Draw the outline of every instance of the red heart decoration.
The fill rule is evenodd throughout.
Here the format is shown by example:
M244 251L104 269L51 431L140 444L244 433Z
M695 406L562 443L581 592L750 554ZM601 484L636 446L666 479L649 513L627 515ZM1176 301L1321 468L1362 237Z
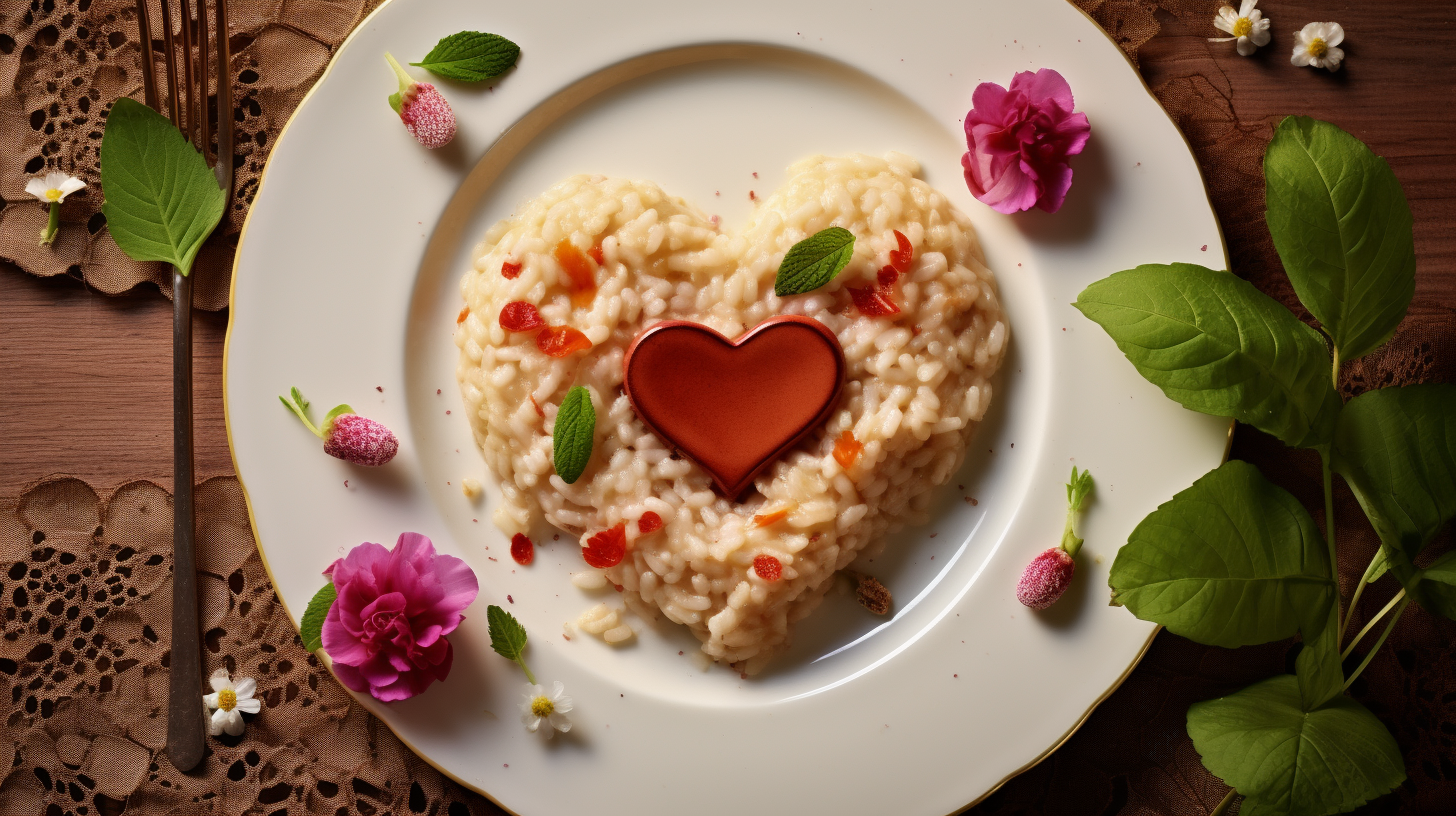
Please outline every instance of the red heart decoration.
M705 325L686 321L663 321L643 331L628 349L624 363L624 388L637 414L653 431L708 472L723 495L736 499L761 470L825 420L836 404L846 375L843 351L834 334L820 322L807 317L789 315L770 318L733 341Z

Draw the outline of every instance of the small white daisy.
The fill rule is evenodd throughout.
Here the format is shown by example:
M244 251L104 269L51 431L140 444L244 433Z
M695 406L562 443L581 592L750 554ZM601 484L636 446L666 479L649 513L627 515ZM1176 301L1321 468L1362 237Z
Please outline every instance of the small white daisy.
M63 202L66 196L82 189L87 185L78 178L59 171L48 172L44 177L35 177L30 179L25 186L25 192L34 196L43 203L58 203Z
M1209 42L1221 42L1236 41L1236 52L1243 56L1251 56L1259 46L1267 45L1270 41L1270 20L1263 17L1262 12L1256 8L1258 0L1242 0L1240 9L1236 12L1232 6L1223 6L1219 11L1214 21L1215 27L1233 36L1222 38L1211 38Z
M234 736L240 735L245 728L241 713L258 714L261 709L261 702L253 696L256 690L255 679L244 677L239 679L235 685L226 669L219 668L211 675L209 682L214 692L203 697L205 706L213 712L209 720L209 732L213 737L225 733Z
M572 724L565 715L572 711L573 705L571 698L564 695L564 687L561 681L553 681L551 695L548 695L542 685L531 683L526 684L521 705L522 721L528 731L536 733L544 719L551 726L544 731L549 739L555 731L566 732L570 730Z
M1296 35L1296 43L1290 60L1294 66L1309 66L1326 69L1332 72L1338 70L1345 53L1339 46L1344 40L1344 31L1340 24L1332 22L1313 22L1306 25Z

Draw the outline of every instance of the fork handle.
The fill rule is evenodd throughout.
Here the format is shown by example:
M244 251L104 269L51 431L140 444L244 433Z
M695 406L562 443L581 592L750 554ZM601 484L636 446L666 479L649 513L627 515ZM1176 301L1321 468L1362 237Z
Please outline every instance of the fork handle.
M188 771L200 764L205 751L205 723L202 700L201 651L194 542L192 390L192 283L190 277L173 270L174 328L173 344L174 448L174 542L170 669L166 751L172 764L180 771Z

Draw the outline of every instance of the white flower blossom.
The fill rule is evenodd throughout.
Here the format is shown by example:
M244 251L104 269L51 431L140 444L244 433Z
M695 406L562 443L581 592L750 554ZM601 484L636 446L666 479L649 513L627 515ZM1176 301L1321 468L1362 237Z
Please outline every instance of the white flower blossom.
M208 680L214 692L203 697L204 705L213 712L209 720L209 732L213 737L225 733L234 736L240 735L244 729L243 712L255 714L261 711L261 702L253 696L256 690L256 680L246 677L240 678L236 684L232 682L226 669L218 668Z
M549 725L545 732L549 739L555 731L566 732L570 730L572 724L565 715L574 709L571 698L564 695L564 687L561 681L554 681L550 696L540 684L529 683L525 685L523 700L520 706L522 721L528 731L536 733L544 719Z
M1258 0L1242 0L1241 7L1236 12L1232 6L1223 6L1219 11L1214 21L1215 27L1233 36L1222 38L1210 38L1209 42L1221 42L1236 41L1236 52L1243 56L1251 56L1259 46L1267 45L1270 41L1270 20L1263 17L1262 12L1256 8Z
M82 189L87 185L76 177L57 171L48 172L44 177L35 177L30 179L25 186L25 192L34 196L43 203L49 204L63 202L66 196Z
M1306 25L1296 35L1296 42L1291 59L1292 65L1325 68L1331 72L1338 70L1345 53L1339 46L1344 40L1344 32L1340 24L1332 22L1313 22Z

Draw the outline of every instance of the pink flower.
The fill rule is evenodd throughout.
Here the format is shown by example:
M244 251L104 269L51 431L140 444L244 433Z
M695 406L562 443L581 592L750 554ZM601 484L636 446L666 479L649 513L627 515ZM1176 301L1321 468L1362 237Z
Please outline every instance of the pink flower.
M1013 77L1009 90L993 83L981 83L973 93L973 109L967 113L964 125L969 151L961 158L968 187L977 199L1005 215L1035 207L1051 213L1059 210L1072 183L1073 172L1068 165L1068 158L1081 152L1090 136L1090 125L1085 114L1073 112L1074 100L1066 80L1055 70L1042 69L1034 73L1021 71Z
M369 693L381 701L402 700L423 692L433 681L446 679L454 656L446 636L463 621L462 612L478 595L478 579L463 561L450 555L437 555L430 540L419 533L402 533L392 551L376 543L361 543L323 572L332 578L337 594L322 627L322 646L332 659L335 673L348 688Z

